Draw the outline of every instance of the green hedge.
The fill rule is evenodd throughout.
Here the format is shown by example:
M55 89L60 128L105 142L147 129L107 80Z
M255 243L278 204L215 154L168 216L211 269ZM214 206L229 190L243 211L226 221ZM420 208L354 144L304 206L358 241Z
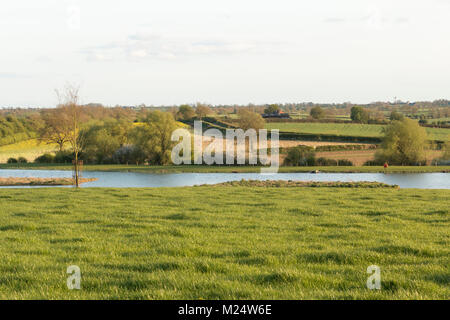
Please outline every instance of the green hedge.
M375 137L368 137L350 136L346 136L327 134L314 134L302 133L284 132L280 132L280 139L285 140L294 140L317 141L341 142L351 142L368 143L372 143L377 144L382 142L381 138Z

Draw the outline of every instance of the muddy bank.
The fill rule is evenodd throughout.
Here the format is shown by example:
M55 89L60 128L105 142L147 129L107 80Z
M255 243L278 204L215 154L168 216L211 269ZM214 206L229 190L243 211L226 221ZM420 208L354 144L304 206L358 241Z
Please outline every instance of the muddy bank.
M73 178L29 178L10 177L6 178L0 178L0 186L52 186L73 185ZM96 178L82 178L79 183L84 183L98 180Z

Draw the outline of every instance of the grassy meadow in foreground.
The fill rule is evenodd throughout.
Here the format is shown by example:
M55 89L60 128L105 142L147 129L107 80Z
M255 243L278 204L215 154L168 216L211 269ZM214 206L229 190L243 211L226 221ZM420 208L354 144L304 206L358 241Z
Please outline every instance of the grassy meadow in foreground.
M449 217L450 195L449 190L428 190L232 187L191 187L187 188L129 189L72 189L56 188L0 190L0 299L50 298L55 299L219 299L450 299L450 221ZM82 273L82 290L68 290L66 286L66 268L71 265L79 265ZM382 290L377 291L366 290L367 267L374 264L380 266Z

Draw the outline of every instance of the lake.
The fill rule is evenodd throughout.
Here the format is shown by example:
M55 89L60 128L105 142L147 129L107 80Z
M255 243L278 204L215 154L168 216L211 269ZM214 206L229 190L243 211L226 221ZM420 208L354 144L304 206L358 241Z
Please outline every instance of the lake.
M85 178L98 178L98 180L93 182L84 183L82 187L172 187L191 186L205 184L212 184L230 181L235 181L243 179L250 180L286 180L309 181L331 181L354 182L364 181L379 182L394 185L398 185L402 188L443 189L450 189L450 173L412 173L408 174L382 173L320 173L316 174L310 173L279 173L271 175L264 175L257 173L168 173L164 174L144 173L120 172L86 171L81 174ZM56 177L72 177L72 171L50 170L7 170L0 170L0 177L45 177L49 178Z

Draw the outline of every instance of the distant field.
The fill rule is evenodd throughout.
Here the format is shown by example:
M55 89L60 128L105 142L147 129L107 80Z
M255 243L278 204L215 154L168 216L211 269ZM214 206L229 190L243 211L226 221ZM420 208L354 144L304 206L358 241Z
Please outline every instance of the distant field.
M0 189L0 299L445 299L450 299L449 279L450 231L449 217L450 195L449 190L423 190L316 188L218 187L191 187L186 188L112 189L74 189L50 188L25 190ZM81 290L68 290L66 286L66 268L75 264L81 268ZM381 271L381 290L366 289L367 269L369 265L378 265Z
M58 148L56 144L52 144L50 145L41 143L36 139L32 139L9 145L0 146L0 163L6 163L7 159L13 157L11 158L25 157L29 162L34 161L35 158L45 153L54 151Z
M280 122L278 123L267 123L265 127L268 129L278 129L285 132L316 134L327 134L347 136L372 137L383 137L382 129L385 126L381 125L356 124L330 123L284 123ZM430 139L437 140L444 140L442 141L450 140L450 129L436 128L426 128Z
M356 166L362 166L366 161L373 160L375 156L376 150L353 150L351 151L342 151L320 152L316 152L316 158L325 157L323 158L338 160L349 160Z

